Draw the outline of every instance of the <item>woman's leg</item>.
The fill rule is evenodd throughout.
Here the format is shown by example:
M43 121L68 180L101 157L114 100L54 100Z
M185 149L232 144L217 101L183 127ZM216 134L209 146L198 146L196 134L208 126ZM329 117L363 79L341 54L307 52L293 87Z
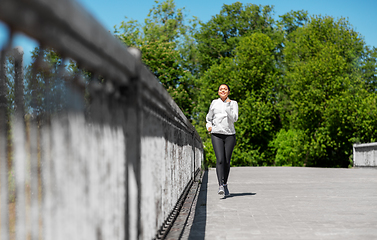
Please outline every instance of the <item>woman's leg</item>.
M230 163L233 150L236 144L236 136L234 135L228 135L227 137L226 135L224 147L225 149L225 155L224 174L224 180L223 184L227 184L227 182L230 170Z
M223 135L213 134L211 136L212 143L214 150L216 158L216 171L219 184L219 186L224 184L224 180L225 172L224 173L225 167L224 169L225 161L225 148L224 144L225 142L222 136Z

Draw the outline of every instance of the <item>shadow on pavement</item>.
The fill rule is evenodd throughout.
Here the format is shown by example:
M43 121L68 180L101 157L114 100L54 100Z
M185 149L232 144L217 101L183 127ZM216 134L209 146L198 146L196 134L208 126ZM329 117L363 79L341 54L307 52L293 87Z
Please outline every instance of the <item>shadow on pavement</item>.
M242 196L247 196L256 195L256 193L231 193L230 196L225 197L228 198Z
M205 171L203 176L199 194L198 197L197 204L195 210L195 214L193 222L188 239L193 239L204 240L205 238L206 223L207 213L207 198L208 176L208 171Z

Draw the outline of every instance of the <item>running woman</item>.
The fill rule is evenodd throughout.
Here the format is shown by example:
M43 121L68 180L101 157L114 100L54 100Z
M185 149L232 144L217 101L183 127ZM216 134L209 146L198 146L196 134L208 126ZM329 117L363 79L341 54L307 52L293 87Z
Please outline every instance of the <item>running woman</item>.
M236 143L236 139L234 123L238 120L238 102L229 99L230 87L226 84L221 84L218 89L218 94L220 98L213 100L210 106L209 111L206 117L206 128L211 134L211 138L216 157L216 170L219 186L218 194L225 196L225 197L230 195L227 183L230 170L230 163L233 150Z

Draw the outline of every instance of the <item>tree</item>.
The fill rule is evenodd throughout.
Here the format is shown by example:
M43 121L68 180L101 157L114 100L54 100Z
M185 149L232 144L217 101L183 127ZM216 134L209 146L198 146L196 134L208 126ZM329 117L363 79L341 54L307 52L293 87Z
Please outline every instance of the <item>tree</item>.
M126 22L122 22L119 28L114 29L116 36L128 46L139 48L142 53L142 60L160 82L167 90L186 116L191 119L192 110L194 102L194 88L193 84L194 78L188 70L184 69L185 64L181 56L180 48L182 44L182 39L190 39L185 35L188 28L184 24L184 20L183 9L177 9L173 0L167 0L163 2L156 1L157 5L151 9L143 25L133 20Z
M350 164L349 157L352 147L350 139L355 135L354 120L354 113L358 106L357 95L363 93L363 87L358 66L359 60L363 53L364 43L358 33L354 31L348 22L343 19L335 20L330 17L311 17L309 24L297 29L288 35L284 52L287 69L281 87L285 92L286 98L279 103L281 115L288 119L285 128L305 134L306 142L300 154L306 158L304 163L308 166L316 166L327 167L331 166L346 167Z
M2 90L1 94L2 98L2 103L0 104L6 105L7 110L6 111L8 117L8 119L10 114L14 112L15 91L14 88L14 74L15 70L14 63L14 57L12 53L13 52L8 52L5 56L5 52L3 50L2 54L4 54L1 58L3 62L1 63L2 71L2 77L1 75L2 83Z
M206 164L213 167L216 161L209 135L205 128L205 119L211 100L217 98L217 89L220 84L225 83L231 86L230 98L238 101L240 113L236 124L237 144L232 157L232 166L249 165L309 166L328 167L348 167L352 162L352 143L377 141L377 122L374 117L377 113L376 101L377 53L376 48L366 47L361 37L345 19L334 20L330 17L315 16L309 17L306 11L291 11L280 16L276 22L273 18L273 8L269 6L235 3L228 5L224 4L220 12L205 23L194 18L187 26L182 9L176 9L173 0L168 0L153 7L143 25L133 21L123 22L120 28L116 30L116 36L129 46L135 46L142 50L144 61L185 113L193 122L203 141L206 154Z
M68 107L79 108L84 108L85 101L89 102L89 95L86 88L85 99L83 99L76 92L78 87L74 84L79 78L89 82L93 73L81 69L73 60L65 61L55 49L51 48L44 48L36 47L32 52L32 62L26 67L25 74L25 97L26 113L35 117L47 114L58 112L64 110ZM99 81L106 81L101 76Z
M289 12L280 16L280 21L278 21L278 24L282 27L284 32L286 36L293 32L297 29L304 26L308 21L309 19L307 11L302 11L304 10L298 11L293 11L293 10Z
M269 143L274 137L280 126L277 116L277 111L275 106L276 100L276 86L279 76L279 71L276 67L275 55L276 45L270 37L262 33L256 33L242 38L236 50L236 63L239 68L238 74L238 78L241 83L241 93L239 97L240 105L240 118L237 127L239 138L242 139L239 143L239 149L242 154L243 159L247 158L251 159L248 165L271 165L273 162L273 156Z
M306 136L301 130L289 129L286 131L283 127L277 134L275 139L268 144L272 147L276 152L274 163L275 166L304 166L305 153L304 149L305 145L305 138Z
M375 93L377 90L377 48L375 47L370 48L365 46L365 50L361 59L361 65L362 75L363 79L367 85L368 90Z
M239 1L230 5L224 4L220 13L211 18L207 23L200 23L201 27L195 36L197 43L198 53L200 61L200 72L202 74L211 67L215 63L219 64L224 57L234 57L234 51L238 44L240 37L252 34L257 32L264 33L272 33L274 28L274 21L272 17L272 11L274 9L270 6L263 6L251 4L242 5Z

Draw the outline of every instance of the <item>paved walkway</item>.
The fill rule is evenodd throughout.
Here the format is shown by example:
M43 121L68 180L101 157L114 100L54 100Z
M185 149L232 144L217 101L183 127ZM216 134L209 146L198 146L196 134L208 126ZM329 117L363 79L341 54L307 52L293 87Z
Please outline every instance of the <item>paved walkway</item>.
M182 239L223 239L321 239L377 239L377 169L366 168L360 169L332 169L310 168L262 167L240 167L231 169L230 177L228 182L231 196L222 200L217 194L218 189L215 169L211 169L204 174L197 201L192 206L192 210L182 234Z

